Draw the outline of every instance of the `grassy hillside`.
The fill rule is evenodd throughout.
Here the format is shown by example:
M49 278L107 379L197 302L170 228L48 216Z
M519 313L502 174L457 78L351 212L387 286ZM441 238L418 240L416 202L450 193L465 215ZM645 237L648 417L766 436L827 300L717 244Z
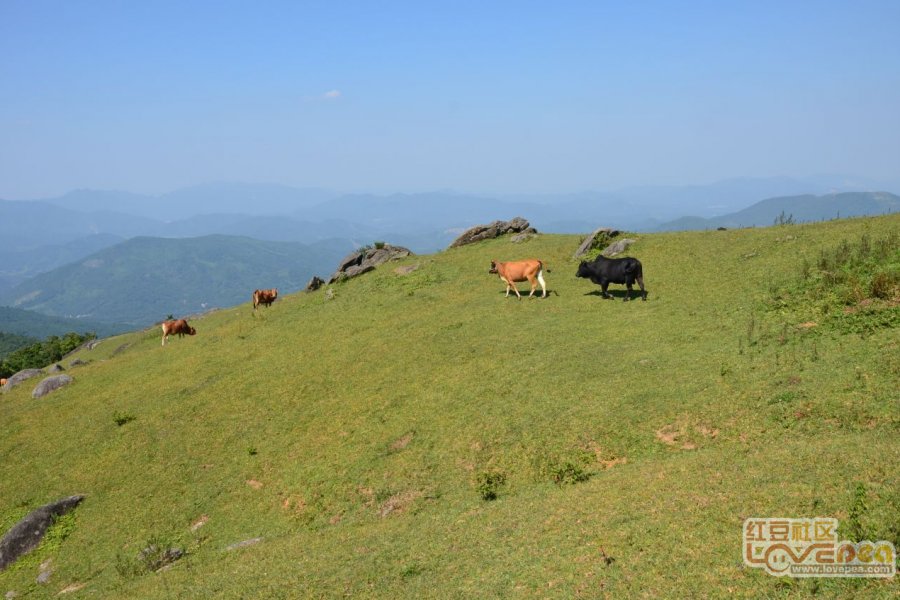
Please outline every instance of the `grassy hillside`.
M0 397L0 527L7 528L34 506L79 492L88 497L47 545L0 577L0 588L44 599L73 584L86 586L72 597L123 598L721 598L895 597L896 581L781 580L741 564L741 525L748 516L838 517L843 535L900 541L900 444L900 349L895 328L883 327L852 335L812 310L780 303L801 285L802 259L866 234L876 240L900 228L900 215L763 229L640 235L629 251L643 262L649 302L602 301L597 287L574 277L577 236L546 235L519 245L500 239L399 262L423 265L407 277L394 274L395 263L334 287L334 300L317 293L293 295L254 316L247 304L195 321L198 333L161 348L157 331L122 335L78 356L92 364L72 370L76 383L35 402L28 384ZM542 258L552 271L545 277L554 294L546 300L506 298L499 278L487 274L490 259ZM164 573L142 573L137 554L151 543L158 547L177 546L189 554ZM50 585L36 586L38 564L53 557ZM225 547L254 537L264 541L229 552ZM898 310L887 298L879 309Z
M747 227L762 227L771 226L778 218L792 218L794 222L810 222L845 217L880 215L900 211L900 197L886 192L848 192L818 196L809 194L796 196L769 198L739 211L717 217L705 219L700 217L686 216L659 226L657 231L675 231L709 229L720 227L732 228Z
M4 306L0 306L0 332L23 335L32 338L43 339L52 335L61 336L70 332L83 333L92 332L97 334L100 338L132 330L133 326L117 323L103 323L89 320L47 316L33 311Z
M0 295L0 302L56 316L77 316L105 322L124 322L140 325L150 324L166 318L167 314L183 315L236 304L250 297L254 289L275 287L284 293L299 290L312 276L330 273L347 252L345 247L336 248L332 243L310 246L294 243L268 242L246 238L212 235L199 238L176 239L158 238L134 238L93 254L79 261L37 276Z

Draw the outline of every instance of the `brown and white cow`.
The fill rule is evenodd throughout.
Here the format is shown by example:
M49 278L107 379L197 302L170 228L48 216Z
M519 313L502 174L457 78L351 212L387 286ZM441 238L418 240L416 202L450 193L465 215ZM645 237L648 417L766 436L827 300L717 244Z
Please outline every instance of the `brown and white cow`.
M533 297L538 282L540 283L543 293L542 297L547 298L546 286L542 274L545 267L542 261L534 259L524 260L525 261L504 262L492 261L489 273L498 275L507 284L506 297L509 296L510 289L514 290L517 296L521 298L514 282L529 281L532 287L529 297ZM547 269L548 274L551 271Z
M167 339L170 334L178 334L181 338L186 334L192 336L196 334L196 330L193 327L189 326L185 319L179 319L177 320L173 320L165 321L162 325L163 336L162 339L162 345L164 346Z
M275 288L268 290L255 290L253 294L253 299L254 311L258 311L258 307L261 303L267 307L275 301L277 297L277 289Z

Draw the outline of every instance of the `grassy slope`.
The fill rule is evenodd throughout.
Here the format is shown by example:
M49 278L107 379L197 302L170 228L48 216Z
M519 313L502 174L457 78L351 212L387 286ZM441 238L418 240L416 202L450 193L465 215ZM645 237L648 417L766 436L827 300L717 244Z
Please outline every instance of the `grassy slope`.
M0 525L7 528L30 507L76 492L87 494L70 537L53 554L57 571L47 588L33 586L41 553L0 578L0 589L18 589L42 598L80 581L97 597L420 597L583 598L612 597L887 597L898 592L893 581L782 581L741 565L741 522L749 516L848 516L855 481L869 485L868 525L880 536L897 535L900 347L894 329L863 338L813 330L776 341L784 326L776 315L758 312L768 280L792 276L800 255L847 237L899 227L900 217L881 217L780 228L643 235L631 251L643 261L651 300L628 304L602 300L591 283L574 278L576 236L545 236L518 246L501 239L437 254L409 277L395 276L391 265L336 287L336 299L324 302L322 294L288 296L255 318L247 304L197 321L198 335L160 348L158 332L125 335L80 355L93 364L73 370L76 384L34 402L27 384L0 398ZM489 260L540 257L553 269L546 280L559 295L546 300L505 299L501 281L487 274ZM192 554L166 573L121 578L115 569L117 555L133 557L152 535L167 537ZM549 467L567 460L584 463L592 478L563 488L551 483ZM508 476L497 501L484 503L475 491L476 475L499 470ZM266 542L225 553L228 544L261 535ZM111 417L115 411L131 412L137 420L118 428ZM188 526L205 513L210 521L193 535ZM114 357L112 352L125 340L135 344Z

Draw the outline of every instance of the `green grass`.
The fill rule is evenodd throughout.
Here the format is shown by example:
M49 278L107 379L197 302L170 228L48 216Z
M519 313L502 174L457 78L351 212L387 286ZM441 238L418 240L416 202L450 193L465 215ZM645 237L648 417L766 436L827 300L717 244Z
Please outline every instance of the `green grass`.
M900 216L890 216L776 228L641 235L628 251L643 262L649 302L602 301L597 287L575 277L578 236L546 235L519 245L500 239L382 266L363 277L335 285L335 299L324 301L322 292L292 295L255 316L247 304L195 321L198 334L161 347L159 330L123 335L78 356L92 363L78 368L74 384L34 402L27 384L0 398L0 524L9 525L27 508L79 492L87 498L76 511L77 525L53 557L57 571L48 587L34 587L34 568L0 573L0 589L30 590L30 597L49 597L72 583L88 584L80 594L116 598L462 598L722 598L895 597L895 582L832 580L785 581L741 565L741 523L750 516L838 517L843 536L865 532L900 543L900 444L900 349L895 328L881 327L863 336L825 327L798 328L801 315L772 306L770 284L793 285L801 261L845 239L884 235L900 226ZM491 261L535 257L547 263L548 300L504 298L505 284L487 273ZM164 539L188 553L165 573L124 576L116 569L117 556L135 557L149 539ZM264 542L226 552L225 546L259 536ZM411 275L398 276L395 266L423 262ZM120 428L110 416L119 413L136 417ZM190 531L203 514L209 522Z

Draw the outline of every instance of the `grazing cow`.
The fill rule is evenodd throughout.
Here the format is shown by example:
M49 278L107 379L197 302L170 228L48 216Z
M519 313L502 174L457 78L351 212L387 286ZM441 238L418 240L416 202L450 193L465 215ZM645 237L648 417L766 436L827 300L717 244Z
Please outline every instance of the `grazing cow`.
M264 304L267 308L277 299L277 289L274 288L269 290L255 290L253 294L253 299L254 311L257 311L260 304Z
M537 286L536 281L540 283L543 293L542 297L546 298L547 294L545 282L542 275L545 266L542 261L534 259L511 262L504 262L492 261L489 273L498 275L507 284L506 297L509 296L510 289L514 290L518 298L521 298L517 288L515 282L529 281L532 287L529 296L532 298ZM548 274L551 271L547 269Z
M647 300L647 292L645 291L642 274L642 266L639 260L632 258L610 259L600 255L595 261L590 263L582 261L575 276L590 279L593 283L601 285L603 298L613 298L607 291L609 283L625 284L627 288L627 293L623 301L629 301L633 284L636 280L640 287L643 301Z
M162 325L162 329L163 333L162 344L164 346L167 339L170 334L178 334L181 338L186 334L192 336L196 334L196 330L193 327L189 326L185 319L165 321Z

